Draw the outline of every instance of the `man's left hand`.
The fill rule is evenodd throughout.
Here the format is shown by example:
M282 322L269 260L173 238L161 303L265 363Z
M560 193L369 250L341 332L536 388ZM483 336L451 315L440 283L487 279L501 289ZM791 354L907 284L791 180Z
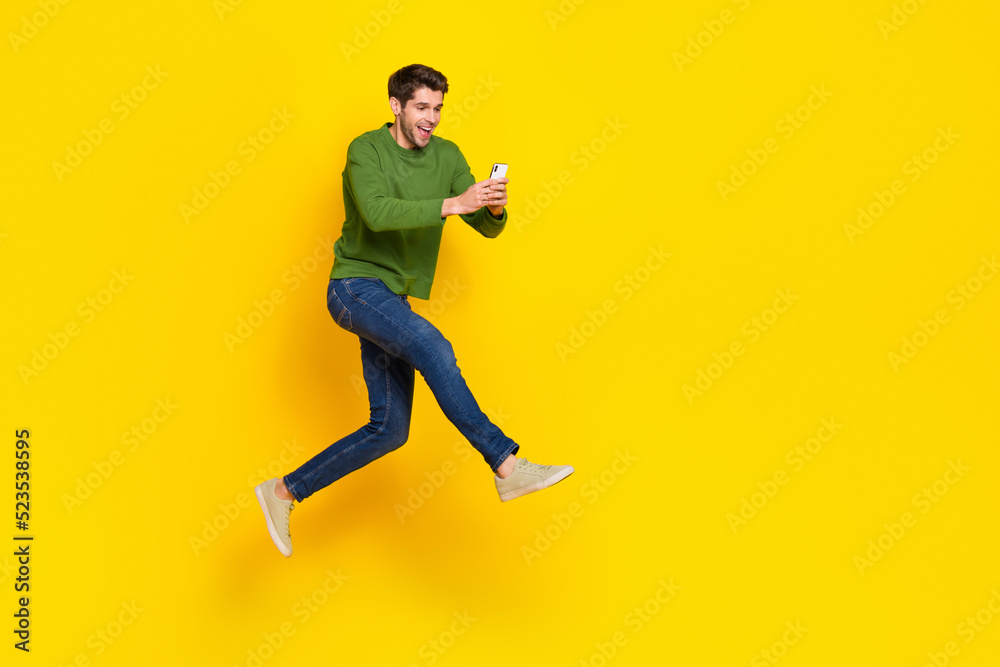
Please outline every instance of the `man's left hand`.
M507 202L507 197L506 184L510 182L506 177L498 179L488 179L489 183L488 188L488 198L490 202L487 207L491 214L496 218L502 218L504 207Z

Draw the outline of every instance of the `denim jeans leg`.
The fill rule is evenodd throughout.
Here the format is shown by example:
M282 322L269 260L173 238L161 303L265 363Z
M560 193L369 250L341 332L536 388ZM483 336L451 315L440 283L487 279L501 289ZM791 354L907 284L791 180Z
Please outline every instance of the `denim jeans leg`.
M492 423L479 407L458 367L452 345L433 324L411 310L405 298L395 294L378 279L348 278L338 282L334 290L349 311L354 333L370 340L411 365L422 374L444 414L481 454L494 473L508 455L518 452L519 446Z
M415 374L412 365L390 354L371 341L359 336L360 341L363 376L368 390L370 409L370 418L367 424L331 445L284 478L286 486L296 500L301 501L344 476L398 448L407 441L412 410ZM328 297L335 320L344 313L336 306L340 304L335 297Z

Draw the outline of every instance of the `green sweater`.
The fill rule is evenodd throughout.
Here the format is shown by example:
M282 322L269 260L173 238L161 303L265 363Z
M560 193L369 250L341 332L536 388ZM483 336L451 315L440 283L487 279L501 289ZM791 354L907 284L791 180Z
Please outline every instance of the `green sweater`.
M444 199L459 195L476 182L464 157L455 143L434 135L423 149L405 149L394 140L387 123L378 129L364 133L352 141L348 148L347 163L342 176L346 218L340 237L334 245L335 259L330 278L372 277L381 279L394 293L429 299L445 221L441 214ZM483 236L494 238L504 229L507 218L506 208L499 219L493 217L485 206L474 213L459 216Z

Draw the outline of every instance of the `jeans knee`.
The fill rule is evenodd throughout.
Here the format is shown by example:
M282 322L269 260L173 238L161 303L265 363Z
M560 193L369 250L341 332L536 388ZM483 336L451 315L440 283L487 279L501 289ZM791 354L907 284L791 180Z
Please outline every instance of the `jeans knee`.
M446 367L456 365L457 361L453 346L448 340L439 334L429 339L431 358L428 360L429 364L439 364Z
M409 424L400 424L398 423L386 431L385 438L388 446L394 449L398 448L407 442L409 433Z
M371 422L367 425L373 436L380 444L382 449L386 452L394 450L402 446L408 440L409 430L409 421L395 420L381 423L375 422Z

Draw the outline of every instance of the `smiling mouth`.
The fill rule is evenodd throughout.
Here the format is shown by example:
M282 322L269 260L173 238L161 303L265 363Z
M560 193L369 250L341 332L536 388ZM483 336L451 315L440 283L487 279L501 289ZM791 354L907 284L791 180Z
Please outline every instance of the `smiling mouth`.
M422 126L417 126L418 132L422 138L430 138L433 128L426 128Z

